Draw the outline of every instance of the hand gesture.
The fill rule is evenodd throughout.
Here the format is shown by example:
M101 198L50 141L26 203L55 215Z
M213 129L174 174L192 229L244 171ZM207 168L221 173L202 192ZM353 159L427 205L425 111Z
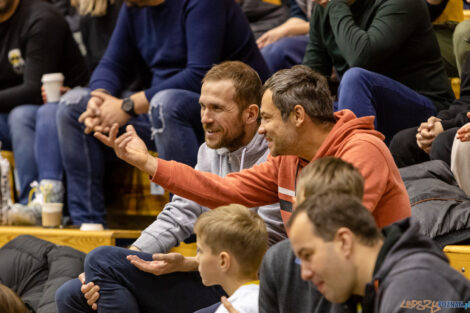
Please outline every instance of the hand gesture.
M128 255L127 258L131 263L139 269L145 272L151 273L158 276L159 275L167 274L184 270L185 257L179 253L171 253L165 254L157 253L152 255L153 261L147 261L143 260L136 255Z
M84 296L87 300L87 304L94 310L97 310L97 303L96 303L100 296L99 291L100 289L98 285L94 285L94 283L92 282L86 283L85 277L85 273L81 273L78 277L82 284L81 291L84 295Z
M85 124L85 128L84 132L87 134L91 133L95 127L101 123L100 115L101 113L100 108L103 103L102 98L96 96L92 96L88 102L86 111L82 113L79 117L78 121Z
M131 117L130 115L124 112L121 108L123 100L112 96L106 93L98 91L92 91L91 95L100 99L102 103L100 109L100 115L99 113L100 120L100 124L94 127L93 131L105 132L106 134L109 130L112 124L117 123L120 127L125 125Z
M157 162L155 158L149 154L147 147L143 141L137 134L133 126L129 124L126 128L126 132L118 138L116 138L118 131L118 124L116 123L111 126L108 137L100 132L95 132L94 136L104 144L114 149L117 156L121 159L147 173L150 175L154 174L156 170Z
M457 133L456 138L460 140L462 142L470 141L470 123L467 123L458 130ZM470 111L468 114L467 112L467 116L470 120Z
M419 126L417 134L416 133L417 144L421 149L427 153L429 153L433 142L438 135L444 131L442 126L441 119L431 116L427 121L423 123Z
M229 313L239 313L232 305L225 296L222 296L221 299L221 301L225 308Z

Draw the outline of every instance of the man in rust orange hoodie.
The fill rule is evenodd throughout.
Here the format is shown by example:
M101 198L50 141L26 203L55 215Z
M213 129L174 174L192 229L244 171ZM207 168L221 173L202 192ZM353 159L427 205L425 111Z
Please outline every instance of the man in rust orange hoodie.
M113 126L108 137L97 135L99 139L115 150L117 156L152 176L152 180L171 192L211 208L232 203L236 203L252 207L280 202L282 216L285 224L291 214L297 176L305 165L321 157L332 156L340 158L354 165L363 175L365 183L363 205L371 211L379 228L410 216L411 211L407 192L389 150L383 142L383 135L374 130L374 117L357 118L351 111L345 110L334 113L331 98L325 78L319 74L304 66L296 66L290 69L280 71L275 74L265 83L261 109L262 121L258 132L266 137L271 154L266 162L248 169L222 177L209 173L199 172L186 165L172 161L161 160L150 155L144 143L137 135L132 126L128 126L126 133L116 139L117 125ZM206 137L219 136L216 130L205 131Z

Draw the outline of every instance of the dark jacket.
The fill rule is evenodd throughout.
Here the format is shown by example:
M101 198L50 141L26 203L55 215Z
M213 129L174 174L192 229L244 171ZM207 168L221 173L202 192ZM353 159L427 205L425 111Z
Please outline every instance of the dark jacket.
M429 14L424 1L396 0L356 0L352 6L348 5L347 0L331 0L325 8L317 4L313 6L310 29L310 37L303 63L326 76L330 76L333 66L341 77L349 68L358 67L381 74L401 83L433 101L438 111L448 108L454 97L443 64L439 46L431 25Z
M464 240L470 239L470 198L459 188L449 167L445 162L439 160L435 160L407 167L401 168L400 173L405 184L410 199L412 216L421 224L421 232L425 235L433 239L442 247L449 244L454 244Z
M27 235L17 237L9 242L0 249L0 283L5 285L17 293L31 310L38 313L53 313L57 312L55 301L55 292L63 283L78 276L83 271L84 253L66 246L59 246L49 242Z
M449 266L447 258L432 240L420 234L418 223L411 219L406 219L383 229L386 238L383 247L379 253L375 267L372 281L366 287L366 291L363 303L363 312L378 312L387 313L412 311L419 309L416 301L421 301L421 306L432 305L437 306L439 301L461 301L466 302L470 300L470 282L462 275ZM465 312L465 308L441 308L440 313L449 312ZM412 305L414 310L410 310Z

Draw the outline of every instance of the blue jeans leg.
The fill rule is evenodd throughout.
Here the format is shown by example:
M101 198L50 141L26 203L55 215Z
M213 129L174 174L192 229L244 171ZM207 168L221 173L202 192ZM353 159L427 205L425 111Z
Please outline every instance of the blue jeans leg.
M338 92L339 96L338 105L338 110L347 109L351 110L359 117L372 115L376 117L376 128L386 136L386 141L389 142L395 133L403 129L417 126L431 116L436 114L436 108L430 99L416 92L404 85L388 77L369 71L359 68L351 68L344 75L341 81Z
M198 272L175 273L158 276L141 271L132 265L125 257L131 254L136 255L145 260L151 260L153 255L116 247L103 246L95 249L87 255L85 262L85 273L87 281L91 281L100 286L100 297L97 303L99 312L132 312L189 313L217 302L224 293L220 286L208 287L203 286ZM80 284L73 282L60 288L57 294L62 300L58 301L59 313L78 312L89 312L86 307L87 305L80 294Z
M105 219L104 198L103 193L102 178L104 174L104 164L105 160L103 150L103 146L91 136L84 134L84 125L78 122L78 118L81 113L85 111L89 97L89 90L82 88L75 88L63 96L59 105L56 118L59 137L59 141L60 151L67 181L67 195L69 212L73 223L79 225L84 222L95 223L104 223Z
M34 147L35 155L38 171L39 181L46 179L58 180L62 181L63 177L63 170L60 152L58 134L57 130L56 115L58 107L58 103L48 103L41 106L38 110L36 116L36 130Z
M57 123L60 151L67 181L68 208L73 224L78 225L85 223L105 223L104 186L104 177L105 165L110 157L115 159L114 152L92 136L84 133L84 125L78 122L78 118L86 109L89 98L90 89L80 88L75 88L62 97L57 112ZM150 122L148 115L139 115L128 122L134 125L139 136L149 145L151 144L150 135Z
M154 96L151 101L151 109L152 135L155 140L155 144L160 158L167 160L173 160L187 164L191 166L195 166L197 159L197 153L200 145L204 140L204 135L200 119L199 93L184 90L170 89L161 91Z
M307 44L310 36L304 35L299 36L287 37L280 40L262 48L261 52L268 66L272 73L274 73L282 69L286 69L298 64L302 64L306 49Z
M10 112L8 121L15 161L15 165L18 175L20 189L19 202L23 204L27 204L31 181L38 180L38 170L33 148L35 140L36 114L39 108L37 105L23 105L17 107Z

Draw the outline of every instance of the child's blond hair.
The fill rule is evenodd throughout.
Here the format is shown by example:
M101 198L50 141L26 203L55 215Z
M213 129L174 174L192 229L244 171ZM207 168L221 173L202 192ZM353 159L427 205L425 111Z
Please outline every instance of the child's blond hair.
M236 260L240 266L241 275L248 276L257 272L268 245L268 235L265 223L256 212L252 211L241 205L235 204L222 206L210 211L203 213L198 219L194 227L198 240L202 240L211 250L212 254L217 254L223 251L228 251Z
M358 197L362 201L364 189L364 183L362 175L360 173L353 165L338 158L332 157L326 157L315 160L302 169L297 181L297 195L302 194L305 199L313 195L331 191L348 194Z

